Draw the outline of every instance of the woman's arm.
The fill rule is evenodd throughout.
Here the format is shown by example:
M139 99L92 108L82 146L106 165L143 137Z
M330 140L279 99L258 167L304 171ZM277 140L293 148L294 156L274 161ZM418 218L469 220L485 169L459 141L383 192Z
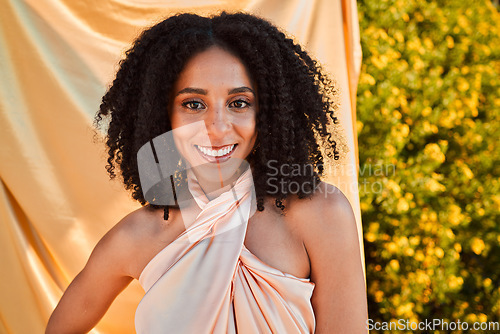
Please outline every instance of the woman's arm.
M367 319L367 304L366 291L356 224L354 215L348 199L335 187L329 185L321 184L323 192L318 192L313 198L314 205L310 206L308 212L314 208L316 220L307 219L307 227L303 230L304 242L310 260L311 272L311 280L316 284L312 298L312 304L316 319L316 333L350 333L367 333L366 323Z
M92 329L102 317L118 294L131 282L132 278L126 271L128 254L131 247L130 242L129 228L124 228L127 224L127 217L104 236L99 242L93 251L86 265L69 286L51 316L46 329L46 334L55 333L59 334L70 333L86 333Z

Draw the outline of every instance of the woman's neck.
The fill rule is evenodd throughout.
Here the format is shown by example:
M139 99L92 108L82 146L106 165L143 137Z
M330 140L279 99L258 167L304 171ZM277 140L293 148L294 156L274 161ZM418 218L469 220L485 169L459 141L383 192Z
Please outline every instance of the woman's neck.
M200 186L203 191L207 197L210 201L216 198L226 191L230 190L239 177L245 172L238 169L230 176L224 179L218 175L218 177L210 173L204 173L197 168L193 168L193 171Z

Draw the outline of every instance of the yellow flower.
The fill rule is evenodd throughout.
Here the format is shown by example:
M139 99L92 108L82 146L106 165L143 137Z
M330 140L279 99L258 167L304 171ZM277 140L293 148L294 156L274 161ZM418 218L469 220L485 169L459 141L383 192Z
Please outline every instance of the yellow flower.
M363 124L361 121L357 120L356 123L357 131L359 134L362 130L364 125Z
M478 319L476 315L476 314L471 313L467 315L466 320L467 321L472 322L476 322Z
M397 152L396 148L393 145L387 144L386 143L385 148L386 148L385 155L386 156L390 157L391 156L395 155Z
M414 255L414 253L415 253L413 249L409 247L406 247L404 251L405 255L410 257Z
M453 275L448 278L448 285L453 289L460 287L463 283L463 278L461 277L457 277Z
M464 15L460 15L458 18L458 25L462 28L467 28L469 26L468 21L468 20Z
M360 78L360 83L366 83L370 85L374 85L376 82L374 78L369 74L365 72L363 72Z
M427 132L425 133L431 132L431 126L429 122L428 121L424 121L422 124L425 132Z
M417 270L417 282L420 284L426 284L426 285L430 284L430 278L425 272L421 270Z
M413 310L414 303L406 303L408 304L398 306L396 313L400 316L405 316L412 313L412 308Z
M408 110L407 106L408 104L407 98L404 96L399 96L398 99L398 101L402 108L402 110Z
M393 36L399 43L403 43L404 41L404 36L400 31L396 31Z
M365 235L365 239L369 242L374 242L376 240L376 236L375 234L371 232L367 232Z
M475 254L480 255L484 249L485 247L484 241L476 237L475 236L472 240L471 248Z
M404 237L397 238L397 240L396 241L399 247L404 247L408 246L409 242L407 237L403 236Z
M392 259L389 263L389 266L395 271L399 271L400 267L399 263L396 259Z
M452 49L454 46L454 40L452 36L448 35L449 36L446 36L447 47L450 49Z
M441 192L446 190L446 187L434 179L429 179L425 184L426 189L427 189L432 192Z
M380 69L384 68L387 64L388 60L388 57L384 55L380 55L379 57L372 56L370 59L373 64L379 69Z
M386 187L390 190L391 190L396 193L400 193L401 189L399 185L394 181L390 179L389 179L386 184Z
M472 179L474 176L473 172L472 172L468 166L464 164L461 169L464 174L468 179Z
M378 304L379 303L383 300L384 294L384 292L380 290L379 290L375 292L375 300Z
M430 143L425 146L424 150L424 154L428 156L432 159L436 161L441 163L445 161L445 156L438 145L435 143Z
M411 236L409 240L410 244L415 246L420 244L420 237L418 236Z
M405 137L409 134L409 126L406 124L400 124L400 131L402 136Z
M454 204L453 204L449 206L448 215L448 220L453 224L451 225L456 225L460 224L464 217L463 216L461 212L461 208Z
M426 249L426 255L429 256L433 256L435 252L434 253L434 248L428 247Z
M434 45L431 39L427 37L423 40L425 46L429 49L433 49Z
M408 211L409 209L409 203L403 198L399 198L397 206L397 210L400 211Z
M426 117L430 115L432 111L433 110L429 107L427 107L423 109L422 112L422 116Z
M380 226L381 225L377 222L371 222L369 226L369 230L372 231L378 231Z
M413 69L417 71L418 71L422 70L425 66L424 62L419 58L417 58L414 60Z
M448 228L445 231L446 234L449 239L454 239L455 236L452 230Z
M469 83L463 79L461 77L459 80L458 87L457 87L460 92L464 92L468 90L470 87Z
M436 212L431 212L429 215L429 220L431 221L435 221L433 222L437 221L437 216Z
M386 245L387 250L391 253L396 253L398 249L397 245L393 242L391 242Z

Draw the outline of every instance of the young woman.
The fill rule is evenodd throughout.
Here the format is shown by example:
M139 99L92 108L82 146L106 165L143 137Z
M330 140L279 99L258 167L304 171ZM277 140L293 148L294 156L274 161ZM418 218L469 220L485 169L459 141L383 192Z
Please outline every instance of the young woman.
M109 121L107 143L109 155L107 169L113 178L118 167L126 188L144 207L123 218L98 244L85 267L69 286L49 320L47 333L85 333L93 328L119 293L134 279L139 279L146 292L136 312L136 331L143 333L366 333L367 308L364 280L354 215L346 197L334 187L320 182L324 154L331 156L338 154L326 126L335 121L335 91L316 63L299 46L268 22L249 14L223 14L209 18L188 14L173 16L145 31L128 51L96 117L97 122ZM155 165L173 189L174 201L160 200L161 194L151 194L153 176ZM171 133L170 147L162 151L160 138ZM179 168L165 176L162 161ZM148 155L154 168L143 161ZM177 155L166 153L172 148Z

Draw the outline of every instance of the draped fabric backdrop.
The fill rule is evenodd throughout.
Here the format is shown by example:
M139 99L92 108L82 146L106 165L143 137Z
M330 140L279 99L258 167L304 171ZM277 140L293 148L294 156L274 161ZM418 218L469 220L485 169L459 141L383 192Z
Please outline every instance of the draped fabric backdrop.
M0 333L43 333L48 318L65 288L84 265L97 241L124 215L138 207L119 182L110 182L106 173L104 147L93 142L92 118L125 50L142 29L174 13L190 11L207 15L222 10L231 11L242 10L265 17L288 32L320 61L335 78L342 90L340 116L349 149L343 162L334 169L326 168L330 173L325 179L339 187L347 195L355 212L361 241L361 227L356 167L357 155L355 121L355 92L361 57L356 4L354 0L237 0L200 0L186 1L132 0L1 0L0 5L0 297ZM132 333L135 308L143 293L138 284L133 283L115 302L93 333Z

